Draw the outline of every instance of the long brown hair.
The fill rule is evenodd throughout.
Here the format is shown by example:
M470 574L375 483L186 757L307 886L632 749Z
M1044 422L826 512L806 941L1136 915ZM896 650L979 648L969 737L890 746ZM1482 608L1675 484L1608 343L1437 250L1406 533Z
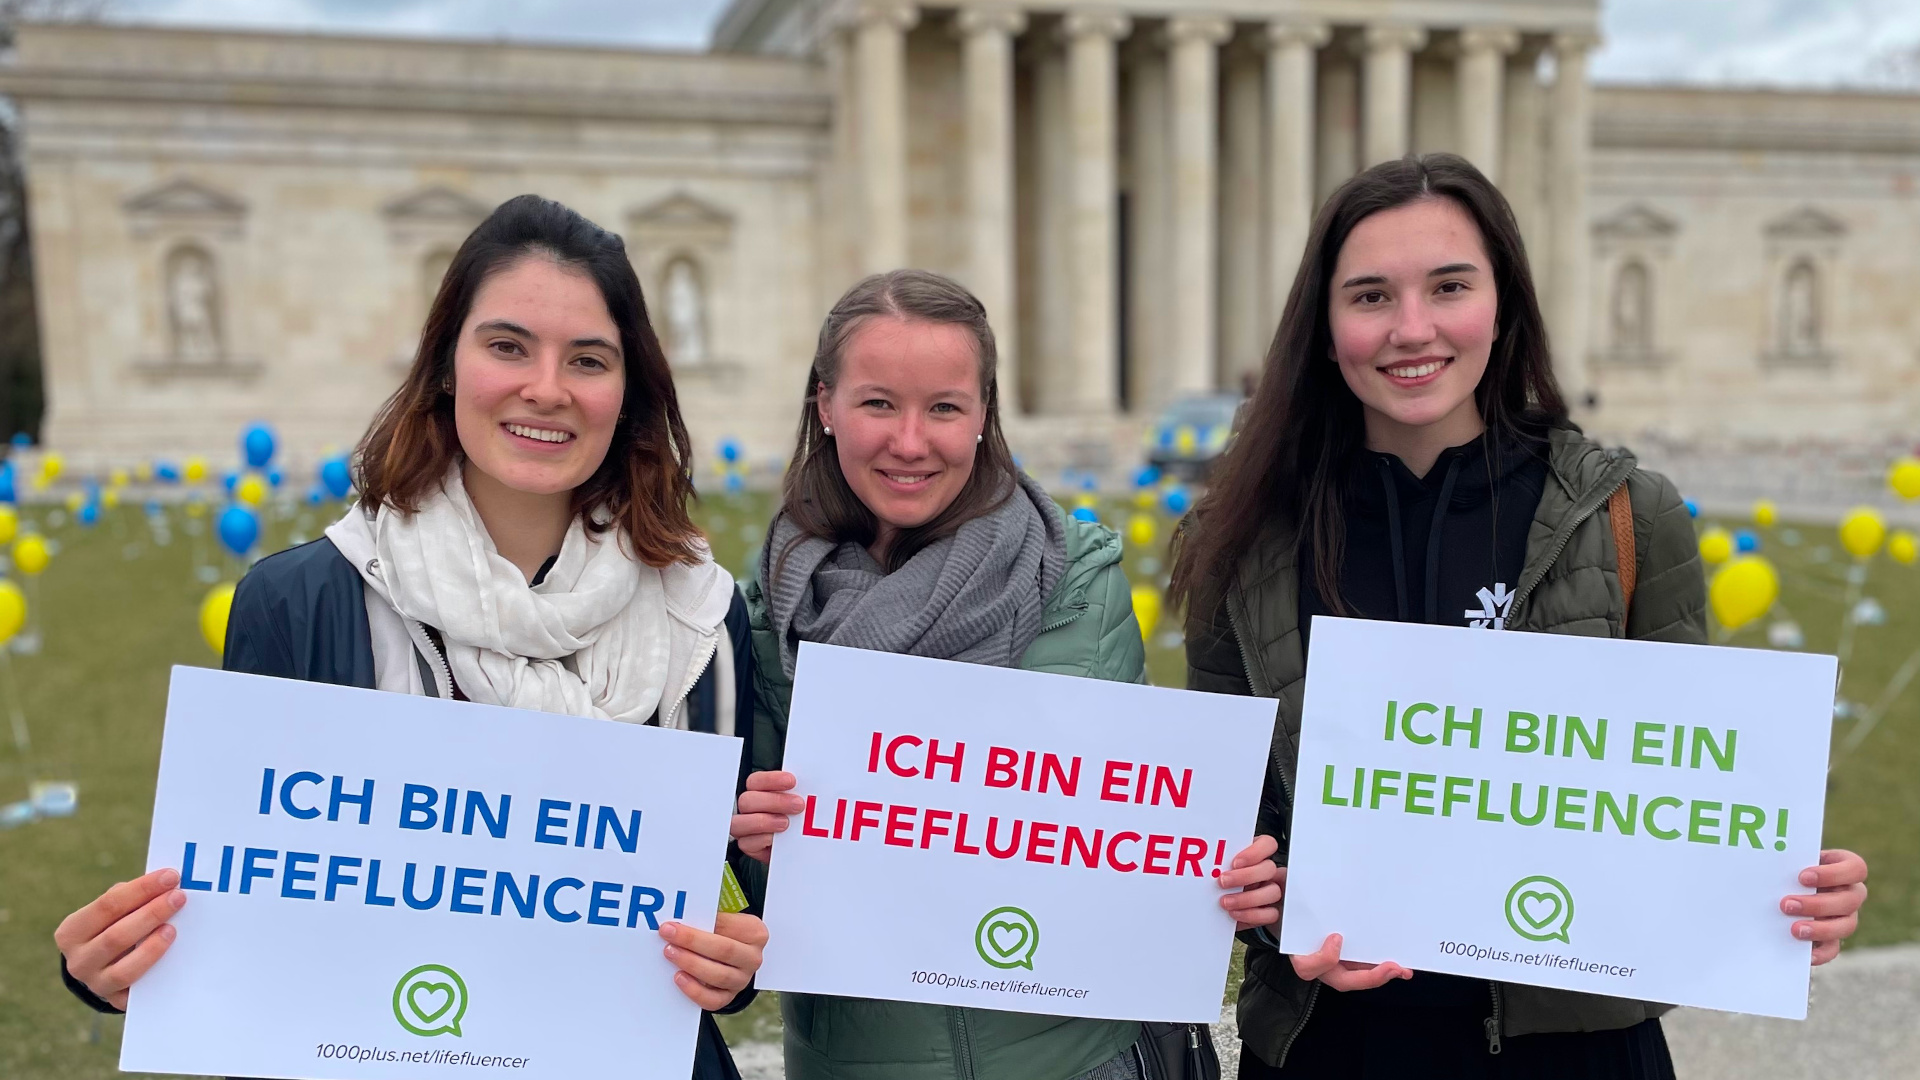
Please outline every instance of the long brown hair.
M405 380L381 408L353 455L356 484L367 503L414 513L460 456L452 392L456 343L482 282L523 258L542 257L593 279L620 334L625 379L621 419L600 467L572 493L573 511L586 515L587 528L597 532L618 524L638 558L651 566L699 562L705 544L687 509L694 494L689 469L691 447L666 358L650 323L640 285L620 238L557 202L528 194L504 202L466 238L451 262L430 309L415 358Z
M1362 407L1333 363L1328 291L1340 251L1356 224L1373 214L1433 197L1453 201L1476 222L1491 262L1498 304L1498 334L1474 398L1490 435L1496 439L1567 421L1567 410L1551 368L1549 342L1521 237L1509 204L1490 181L1464 158L1450 154L1429 154L1380 163L1347 181L1319 211L1242 427L1216 467L1210 487L1177 537L1169 598L1174 604L1217 605L1235 564L1257 541L1263 528L1277 516L1294 524L1296 553L1303 545L1312 551L1315 588L1337 613L1345 610L1338 584L1345 543L1340 480L1364 443Z
M930 543L954 533L961 525L1000 506L1014 492L1016 468L1003 434L998 409L996 343L983 304L954 280L926 270L903 269L869 276L853 286L833 305L822 326L801 405L797 443L784 483L782 511L803 535L870 546L878 535L879 521L853 491L841 470L837 453L820 419L817 402L820 389L837 386L844 349L855 333L873 317L888 316L923 322L961 326L971 333L976 345L985 418L983 437L976 449L973 472L951 504L925 524L901 531L887 552L886 571L892 573Z

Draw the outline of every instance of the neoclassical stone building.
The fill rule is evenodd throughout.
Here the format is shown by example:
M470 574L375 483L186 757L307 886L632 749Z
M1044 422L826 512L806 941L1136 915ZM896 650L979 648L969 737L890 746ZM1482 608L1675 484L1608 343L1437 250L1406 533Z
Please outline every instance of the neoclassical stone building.
M834 297L864 271L913 264L953 273L982 295L1000 332L1014 439L1036 467L1126 465L1159 409L1182 396L1237 387L1259 364L1318 202L1360 167L1409 152L1458 151L1498 180L1520 216L1566 381L1591 428L1659 449L1896 441L1920 419L1920 97L1589 86L1597 0L977 0L734 0L706 54L89 26L26 27L0 78L24 114L51 441L78 459L225 450L239 423L265 417L298 449L350 444L409 359L425 304L462 235L501 198L533 190L567 202L625 237L670 351L698 441L737 436L761 462L786 452L819 320Z

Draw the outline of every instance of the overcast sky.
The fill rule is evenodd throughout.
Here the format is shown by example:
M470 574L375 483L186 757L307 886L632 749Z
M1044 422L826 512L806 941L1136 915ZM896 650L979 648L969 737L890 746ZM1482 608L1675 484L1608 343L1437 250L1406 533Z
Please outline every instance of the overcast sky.
M1594 61L1595 78L1611 81L1675 81L1776 85L1894 85L1920 89L1920 0L1603 0L1605 45ZM539 3L485 0L109 0L117 18L169 24L476 37L686 48L702 48L726 0L545 0Z

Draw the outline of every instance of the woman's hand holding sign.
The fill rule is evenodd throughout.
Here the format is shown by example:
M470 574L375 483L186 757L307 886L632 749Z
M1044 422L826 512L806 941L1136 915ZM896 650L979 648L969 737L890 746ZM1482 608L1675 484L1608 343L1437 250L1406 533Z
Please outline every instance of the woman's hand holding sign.
M1795 922L1791 929L1795 938L1813 942L1812 964L1816 966L1826 963L1838 955L1843 940L1854 933L1858 925L1858 912L1867 896L1868 866L1861 856L1843 849L1822 850L1820 865L1801 871L1800 884L1817 888L1815 894L1790 896L1783 899L1781 909L1785 914L1810 917Z
M761 965L768 932L762 920L750 915L722 912L716 916L714 932L709 933L674 921L664 924L658 933L668 942L663 951L667 959L681 969L673 978L682 993L709 1012L723 1008L750 983Z
M172 945L176 932L169 920L184 906L187 896L178 886L179 872L164 868L112 887L91 903L65 918L53 934L70 974L99 998L124 1012L131 985L145 974Z
M1369 964L1340 960L1343 938L1338 933L1327 937L1319 950L1311 954L1291 956L1291 961L1296 973L1304 980L1318 980L1341 992L1377 988L1394 979L1410 979L1414 972L1395 963Z
M1235 917L1237 931L1278 924L1286 870L1272 862L1279 845L1272 836L1260 835L1251 844L1235 855L1228 869L1216 878L1220 889L1239 890L1220 897L1220 906Z
M743 853L764 863L768 862L773 836L789 828L789 818L804 811L805 805L803 798L790 793L798 782L793 774L785 771L755 772L748 777L745 791L738 797L736 814L732 817L730 833Z

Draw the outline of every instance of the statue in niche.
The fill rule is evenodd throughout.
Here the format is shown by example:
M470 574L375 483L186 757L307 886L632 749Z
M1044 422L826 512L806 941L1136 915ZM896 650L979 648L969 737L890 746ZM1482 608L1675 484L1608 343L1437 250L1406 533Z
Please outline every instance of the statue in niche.
M1780 310L1780 337L1781 351L1788 356L1816 356L1821 350L1817 273L1810 261L1801 259L1789 270L1783 285Z
M690 259L682 257L672 261L667 270L665 284L665 300L669 358L678 364L697 364L707 360L707 345L705 337L705 297L695 268Z
M217 283L212 257L196 246L182 246L171 254L166 265L166 301L175 360L182 363L209 364L218 362L222 354L219 330L219 308Z
M1645 354L1652 351L1651 309L1652 301L1649 275L1644 265L1637 260L1625 263L1618 272L1613 296L1612 315L1613 346L1616 352L1631 354Z

